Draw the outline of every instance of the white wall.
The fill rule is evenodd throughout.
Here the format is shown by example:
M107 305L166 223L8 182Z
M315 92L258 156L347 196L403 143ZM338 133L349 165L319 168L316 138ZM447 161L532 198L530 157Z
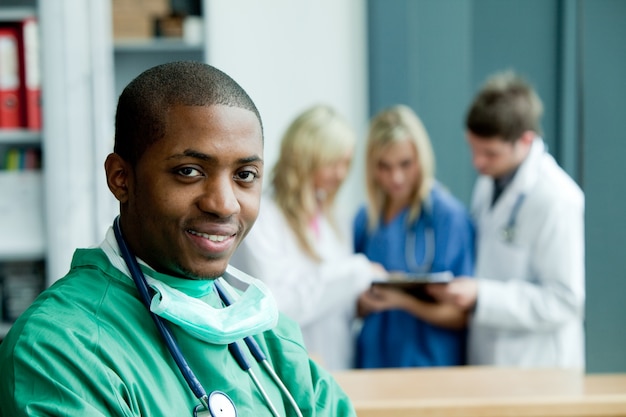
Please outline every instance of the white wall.
M363 161L363 140L367 124L367 106L366 6L363 0L205 0L207 61L231 76L250 94L260 111L265 129L265 157L267 174L277 158L280 138L291 120L305 108L320 102L332 105L348 119L356 129L360 140L351 174L343 188L339 202L351 216L363 197L362 173Z

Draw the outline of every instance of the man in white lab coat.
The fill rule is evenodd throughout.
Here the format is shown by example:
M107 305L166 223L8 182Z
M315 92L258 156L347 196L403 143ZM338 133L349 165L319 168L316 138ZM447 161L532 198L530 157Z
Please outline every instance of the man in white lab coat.
M540 134L541 102L531 86L513 72L506 72L492 76L477 95L468 111L466 121L466 136L473 155L473 163L479 174L473 193L472 208L477 230L477 250L476 279L460 278L445 286L434 286L429 290L437 299L453 302L471 311L469 350L469 363L475 365L534 367L556 367L584 369L584 334L583 327L584 305L584 195L580 188L557 164L547 151Z

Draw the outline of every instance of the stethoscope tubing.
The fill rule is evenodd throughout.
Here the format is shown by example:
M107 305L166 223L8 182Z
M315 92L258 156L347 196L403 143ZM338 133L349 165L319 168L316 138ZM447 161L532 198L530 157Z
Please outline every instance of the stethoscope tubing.
M208 396L203 386L195 375L178 347L171 331L160 317L150 311L150 307L151 301L147 283L136 259L131 253L122 235L118 216L114 221L114 232L122 255L129 269L130 275L134 281L144 305L148 308L150 315L153 319L159 332L165 341L168 349L172 357L176 363L189 387L204 407L208 409Z
M434 228L432 222L432 205L431 201L427 199L422 203L422 215L424 223L424 238L425 244L423 261L421 265L417 264L415 250L416 246L417 232L419 219L414 220L412 223L407 225L407 230L405 244L405 261L409 271L415 273L428 273L431 271L435 256L436 246Z
M302 417L302 414L295 400L291 394L268 361L266 356L256 341L252 336L246 336L244 341L250 352L258 363L262 364L272 379L278 386L280 390L290 403L298 417ZM240 367L248 372L258 388L261 392L274 414L275 410L271 401L258 381L238 344L234 343L229 345L229 351L233 345L231 352L235 358L241 357ZM214 285L220 297L226 306L232 305L233 300L219 281L214 281Z
M414 257L416 256L415 249L416 234L415 230L410 230L407 234L405 245L405 259L409 271L416 273L427 273L431 271L435 255L435 244L434 231L432 226L427 225L424 230L425 238L425 250L423 263L419 266Z
M503 230L505 239L508 243L512 243L514 239L515 235L515 231L517 219L519 212L526 197L526 194L522 193L518 195L518 196L511 211L507 224Z

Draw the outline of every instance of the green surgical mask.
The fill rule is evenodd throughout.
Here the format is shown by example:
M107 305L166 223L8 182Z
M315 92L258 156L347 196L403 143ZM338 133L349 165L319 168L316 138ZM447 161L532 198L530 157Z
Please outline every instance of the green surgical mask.
M235 301L229 306L221 308L216 308L201 300L190 296L158 280L145 276L148 283L156 292L152 299L150 309L154 313L176 325L191 335L206 342L214 344L229 344L244 337L260 333L274 327L278 319L278 310L275 300L266 285L259 280L252 278L229 265L224 276L228 279L218 278ZM239 295L227 281L238 281L237 288L243 283L248 287Z
M201 297L211 298L217 291L213 288L213 282L205 280L186 280L157 273L144 263L138 260L148 284L157 292L152 299L150 308L152 312L176 325L194 337L212 344L228 344L248 336L254 335L273 328L278 320L278 310L276 302L267 286L262 282L229 265L220 280L234 302L228 307L214 307L205 302ZM110 228L100 246L113 266L132 280L127 267L122 257L112 228Z

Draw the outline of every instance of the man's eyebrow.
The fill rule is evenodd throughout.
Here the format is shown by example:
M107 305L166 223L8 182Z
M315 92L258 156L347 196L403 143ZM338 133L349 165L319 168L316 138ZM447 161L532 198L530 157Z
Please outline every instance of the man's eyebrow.
M172 155L167 158L169 160L173 160L187 158L192 158L199 159L203 161L210 162L216 161L218 159L213 155L208 154L192 149L188 149L180 153ZM263 163L261 156L255 154L250 156L238 159L238 163L248 163L259 162Z

